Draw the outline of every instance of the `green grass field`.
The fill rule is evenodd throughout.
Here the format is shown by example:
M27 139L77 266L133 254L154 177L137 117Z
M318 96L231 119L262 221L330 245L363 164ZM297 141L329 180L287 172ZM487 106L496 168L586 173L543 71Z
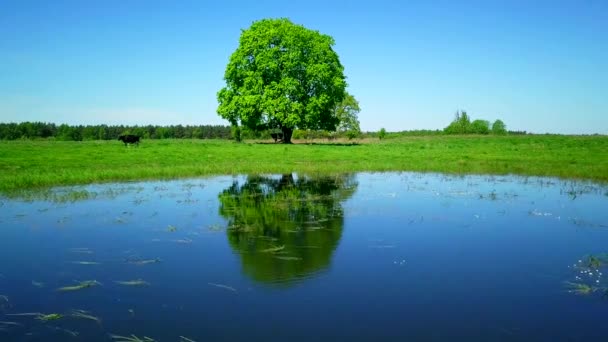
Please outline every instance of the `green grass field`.
M118 141L63 142L59 141L0 141L0 191L4 193L17 190L54 186L131 180L166 179L207 175L292 172L321 173L368 171L413 171L467 174L514 174L608 181L608 136L540 136L443 136L397 138L380 141L364 141L353 144L320 143L314 144L298 143L290 145L248 142L238 144L230 141L212 140L144 140L139 147L126 147Z

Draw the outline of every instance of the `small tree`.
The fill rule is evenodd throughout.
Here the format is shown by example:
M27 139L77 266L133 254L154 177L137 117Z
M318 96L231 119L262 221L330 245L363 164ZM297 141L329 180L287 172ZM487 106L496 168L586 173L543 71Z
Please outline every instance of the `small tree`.
M507 133L506 125L505 125L503 121L499 120L496 120L492 125L492 130L491 128L492 134L499 135L506 135Z
M352 94L346 93L345 97L341 102L337 104L334 110L336 117L340 120L337 129L340 132L354 131L359 132L360 130L360 124L358 118L358 114L360 110L359 104Z
M387 133L386 132L385 128L381 128L378 134L379 139L381 140L385 138Z

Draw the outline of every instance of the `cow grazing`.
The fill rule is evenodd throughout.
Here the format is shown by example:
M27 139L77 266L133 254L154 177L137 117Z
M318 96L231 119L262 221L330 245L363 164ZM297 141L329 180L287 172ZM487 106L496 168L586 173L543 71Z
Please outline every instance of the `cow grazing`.
M140 141L140 137L135 135L128 134L126 135L120 135L118 139L118 140L122 141L127 147L127 144L136 144L138 145Z

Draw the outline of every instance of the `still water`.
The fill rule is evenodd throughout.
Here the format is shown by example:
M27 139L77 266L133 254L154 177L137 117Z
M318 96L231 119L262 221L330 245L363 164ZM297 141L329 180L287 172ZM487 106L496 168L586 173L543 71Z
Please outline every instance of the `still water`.
M19 198L0 198L0 341L201 341L390 340L607 341L608 329L608 188L604 185L544 178L470 176L406 173L361 174L315 177L303 175L231 176L163 182L124 183L56 189Z

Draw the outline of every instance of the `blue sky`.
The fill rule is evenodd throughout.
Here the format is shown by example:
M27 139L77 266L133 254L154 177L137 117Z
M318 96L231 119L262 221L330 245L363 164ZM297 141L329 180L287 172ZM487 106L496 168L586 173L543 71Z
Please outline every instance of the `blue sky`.
M223 76L230 54L236 49L241 31L257 19L282 17L332 36L346 74L350 92L359 100L362 109L359 118L363 130L375 131L383 127L390 131L417 129L441 129L451 122L456 109L465 109L473 119L503 120L509 129L541 133L608 133L608 0L556 1L328 1L128 1L5 1L0 2L0 122L43 121L74 124L228 124L216 114L216 93L224 85Z

